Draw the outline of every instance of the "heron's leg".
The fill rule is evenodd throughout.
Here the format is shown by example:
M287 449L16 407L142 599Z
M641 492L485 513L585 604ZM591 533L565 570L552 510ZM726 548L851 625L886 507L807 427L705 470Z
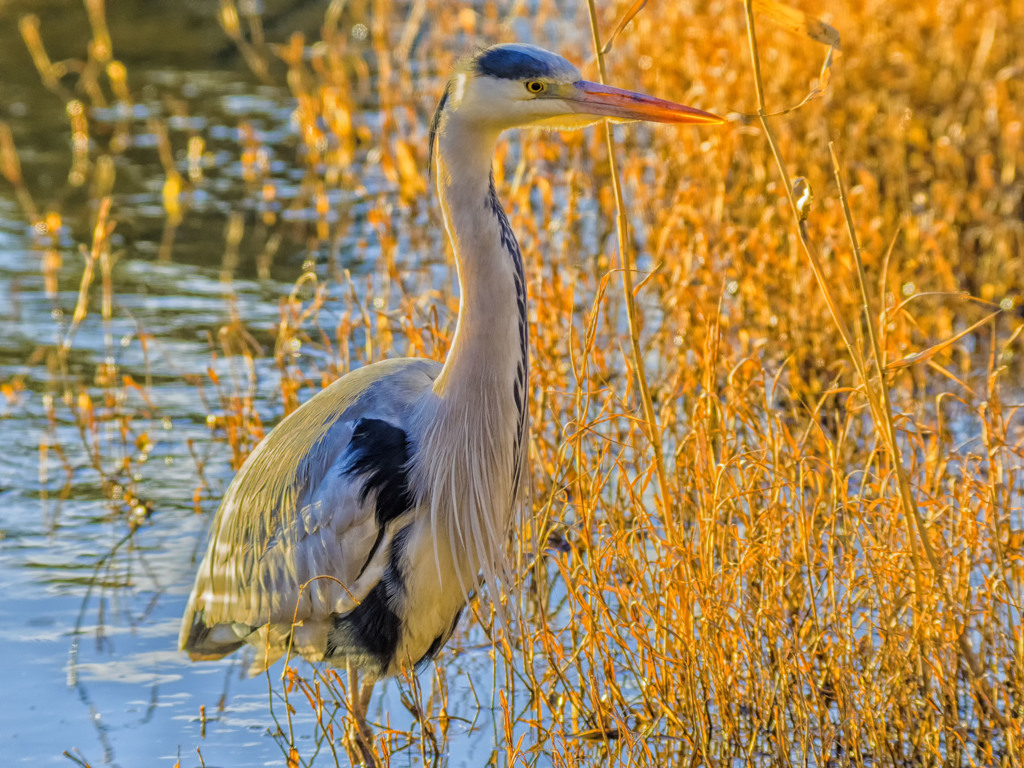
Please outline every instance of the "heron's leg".
M377 764L372 748L373 738L373 733L365 718L374 682L372 678L365 681L360 689L358 668L348 663L349 681L349 705L355 728L354 738L367 766L376 768Z
M371 733L369 726L366 722L365 718L367 713L375 683L374 678L370 678L363 681L362 685L359 691L359 705L360 709L359 718L359 722Z
M359 679L358 669L350 663L347 663L348 679L348 694L350 711L354 719L358 716L356 713L358 701Z

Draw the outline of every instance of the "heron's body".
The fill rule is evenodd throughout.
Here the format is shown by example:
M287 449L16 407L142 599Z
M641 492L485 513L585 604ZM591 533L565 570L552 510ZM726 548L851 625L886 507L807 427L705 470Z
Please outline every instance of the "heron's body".
M397 659L419 661L445 641L463 601L457 590L438 590L437 568L416 570L418 560L435 557L429 536L430 514L413 515L409 457L420 442L413 405L428 400L442 366L431 361L400 358L367 366L335 382L282 422L249 458L228 491L213 527L210 549L199 572L182 632L182 643L195 658L218 658L249 642L257 649L252 672L266 667L287 649L290 629L293 651L310 659L353 663L377 677L394 674ZM435 608L414 625L403 622L406 603L422 601ZM455 567L448 556L441 567L449 574Z
M491 241L492 247L470 265L458 262L462 295L458 325L446 364L414 359L384 361L352 372L311 399L274 429L236 476L215 519L207 556L199 572L180 641L196 658L216 658L249 641L258 651L253 671L266 667L289 647L309 659L355 665L377 678L396 674L401 664L416 664L430 657L447 640L479 572L495 585L504 569L503 547L515 501L526 436L527 327L525 285L519 248L494 193L489 175L455 184L445 160L451 147L443 133L439 138L439 189L453 243ZM457 214L468 202L487 207L488 216L477 221Z
M563 58L531 46L511 45L486 49L454 75L431 126L438 150L437 184L447 229L453 245L461 290L458 323L446 363L411 359L389 360L355 370L316 395L274 429L238 472L214 520L208 549L183 618L180 645L196 659L220 658L248 642L256 648L255 670L265 668L289 648L305 657L365 671L371 680L396 674L401 667L431 658L450 637L468 596L482 578L493 589L507 576L505 547L526 456L528 349L525 281L519 247L494 191L490 162L500 132L515 125L578 127L604 116L672 122L718 122L707 113L582 81L577 70Z

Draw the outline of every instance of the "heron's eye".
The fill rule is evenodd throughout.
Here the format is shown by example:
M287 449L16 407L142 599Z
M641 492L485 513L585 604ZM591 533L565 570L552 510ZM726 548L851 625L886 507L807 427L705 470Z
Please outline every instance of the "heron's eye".
M546 88L545 84L539 81L527 81L525 84L528 91L534 94L538 94L544 91Z

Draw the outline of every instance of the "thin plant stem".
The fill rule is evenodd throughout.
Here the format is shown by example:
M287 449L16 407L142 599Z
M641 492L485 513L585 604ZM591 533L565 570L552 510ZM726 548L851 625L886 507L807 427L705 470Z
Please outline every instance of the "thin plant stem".
M809 239L804 226L797 226L798 236L834 322L850 355L851 360L863 384L864 391L875 423L879 425L888 421L881 414L882 408L871 385L866 363L841 312L837 301L826 279L820 256L814 243ZM744 0L747 21L748 37L753 67L759 118L783 182L783 186L797 221L801 219L798 205L794 196L790 177L773 132L768 122L752 8L752 0ZM915 532L910 521L914 514L913 498L911 494L903 503L909 505L911 512L906 518L908 536L911 542L911 554L915 577L915 588L919 608L924 597ZM886 428L884 437L890 450L898 473L905 477L895 441ZM915 626L919 619L915 610ZM900 482L902 497L904 488Z
M852 216L845 198L845 189L840 180L844 211L853 241L864 309L868 316L869 335L879 372L879 393L873 388L865 360L854 340L826 278L816 246L809 238L803 225L797 227L800 241L836 326L847 348L868 400L874 422L881 432L896 473L914 571L916 607L914 614L915 636L923 642L921 617L929 604L929 596L925 593L918 549L918 534L939 592L946 596L946 605L951 608L947 593L945 574L929 541L925 524L916 503L903 462L897 439L891 404L881 368L881 355L876 333L870 320L870 311L859 248L852 226ZM752 6L752 0L744 0L749 42L760 121L774 158L796 221L802 221L788 172L773 132L768 122ZM980 698L984 700L986 712L1004 727L1009 724L996 707L987 682L981 677L980 666L974 656L965 632L958 634L958 644ZM919 669L923 677L924 669L922 664Z
M924 521L915 502L909 480L900 455L888 387L885 378L885 370L878 335L870 310L871 304L868 292L860 245L858 240L834 142L830 142L829 147L835 176L857 270L858 281L868 334L878 374L879 389L881 394L886 438L893 456L900 490L900 496L908 529L911 519L916 525L925 554L940 592L946 596L945 604L951 612L953 605L953 595L949 594L945 574L929 538ZM1006 728L1007 724L994 705L992 694L968 640L965 626L957 638L958 645L981 697L985 700L990 713Z
M644 427L654 454L655 472L658 484L660 506L667 540L673 541L678 537L675 525L672 498L665 472L660 430L658 424L643 362L633 282L633 258L628 235L628 222L615 160L616 146L612 125L606 120L604 125L611 180L616 203L616 226L633 366L644 416ZM606 68L594 0L588 0L589 17L601 84L607 83Z

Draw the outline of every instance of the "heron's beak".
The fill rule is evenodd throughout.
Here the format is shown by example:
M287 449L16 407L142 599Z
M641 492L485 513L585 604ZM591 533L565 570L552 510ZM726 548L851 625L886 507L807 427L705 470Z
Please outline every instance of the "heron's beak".
M687 106L629 91L611 87L588 81L578 81L571 86L575 91L570 101L577 107L579 112L615 120L638 120L667 123L680 123L715 124L724 123L724 119L711 113Z

